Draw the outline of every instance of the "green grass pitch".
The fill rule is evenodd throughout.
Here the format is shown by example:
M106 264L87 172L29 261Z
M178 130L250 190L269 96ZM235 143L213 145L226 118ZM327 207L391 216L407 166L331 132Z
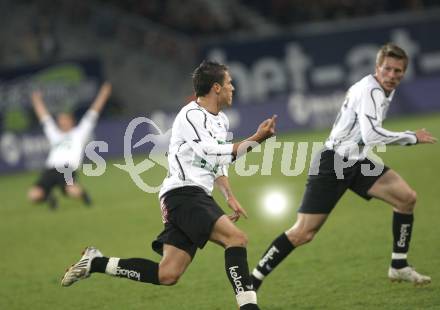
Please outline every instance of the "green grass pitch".
M121 257L147 257L158 261L160 257L151 251L150 244L162 227L157 196L140 191L131 180L128 174L108 164L106 173L100 177L81 177L81 181L89 190L96 205L89 209L74 201L61 199L61 208L53 213L44 205L30 205L26 200L27 189L36 179L37 173L0 176L0 309L10 310L17 309L101 309L177 309L181 310L208 309L236 309L235 300L223 267L223 250L212 243L197 254L194 261L175 287L159 287L97 274L68 288L60 287L60 280L65 268L78 259L81 251L86 245L96 245L105 255ZM307 309L440 309L440 209L439 200L440 144L408 147L391 146L381 156L387 164L401 174L419 194L409 260L418 270L432 276L433 284L419 289L407 283L393 284L388 281L386 275L391 253L391 208L380 201L374 200L368 203L350 192L344 196L326 224L313 242L294 251L278 269L269 276L261 288L258 298L262 309L276 310ZM237 197L251 217L247 220L240 220L238 224L249 236L248 256L251 270L271 240L293 224L304 188L306 173L292 178L281 175L279 163L280 152L275 150L275 162L271 176L238 177L230 167L230 180ZM274 188L283 190L288 194L290 210L284 217L271 218L260 212L263 193ZM386 127L393 130L415 129L425 127L440 138L440 115L389 120ZM279 135L278 141L322 141L329 133L325 131ZM163 168L154 168L143 175L143 179L157 186L166 173ZM247 160L248 165L261 162L261 154L254 153ZM216 192L215 196L223 207L225 202Z

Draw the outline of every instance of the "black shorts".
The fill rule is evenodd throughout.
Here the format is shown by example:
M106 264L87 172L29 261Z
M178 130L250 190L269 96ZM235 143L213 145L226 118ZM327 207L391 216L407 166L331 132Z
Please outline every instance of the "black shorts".
M67 185L64 176L64 174L58 171L54 168L50 168L52 169L46 169L41 173L40 177L35 184L36 186L41 187L44 191L45 198L48 196L54 187L58 186L65 195L65 186ZM72 173L72 178L74 183L76 183L76 173L74 170Z
M340 156L332 150L325 150L314 157L312 167L317 165L319 159L319 168L315 171L319 171L317 175L309 174L302 202L298 212L309 214L329 214L348 188L366 200L370 200L372 197L368 195L368 191L372 186L389 168L373 162L367 158L360 161L349 161ZM342 161L346 164L347 168L337 168ZM367 171L372 171L375 168L377 172L368 174Z
M163 244L168 244L176 247L188 253L193 258L198 248L202 249L209 239L214 225L219 218L226 213L224 212L211 196L207 195L203 189L195 186L187 186L175 189L164 194L160 199L161 203L162 216L164 221L164 229L152 243L152 249L161 255L163 254Z

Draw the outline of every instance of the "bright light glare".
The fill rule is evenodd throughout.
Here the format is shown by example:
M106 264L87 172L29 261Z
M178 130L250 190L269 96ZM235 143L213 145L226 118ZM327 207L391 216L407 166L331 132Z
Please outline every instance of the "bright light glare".
M275 216L279 216L287 211L287 199L285 195L283 193L279 192L269 192L264 198L264 208L265 212L269 215Z

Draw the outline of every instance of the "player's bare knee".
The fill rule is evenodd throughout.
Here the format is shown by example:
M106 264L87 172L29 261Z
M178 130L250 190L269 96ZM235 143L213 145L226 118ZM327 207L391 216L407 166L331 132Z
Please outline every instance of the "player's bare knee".
M43 200L44 196L44 194L42 190L35 188L33 188L29 190L28 195L28 199L33 203L39 202Z
M28 194L27 196L29 201L32 202L36 202L35 197L35 195L33 191L31 189L30 191L29 189Z
M309 232L305 234L305 239L304 237L305 243L307 243L311 242L314 238L317 232L318 231L309 231Z
M310 231L306 232L303 232L300 236L300 244L305 244L309 243L314 239L315 233L316 232Z
M396 207L401 211L406 212L412 212L414 209L416 204L417 198L417 193L413 190L409 190L403 195L402 196L400 201Z
M315 231L294 230L293 230L287 233L287 236L290 242L296 247L303 245L312 241L316 233Z
M159 281L161 285L169 286L173 286L173 285L177 284L178 280L179 280L179 276L167 275L166 275L159 278Z
M417 195L416 191L412 190L410 194L407 202L410 207L411 205L411 209L414 209L417 201Z
M166 271L164 272L159 272L159 281L161 285L171 286L177 284L181 275L181 273L174 271Z
M296 242L296 232L294 228L292 228L285 232L285 233L289 241L293 244L297 243Z
M226 244L226 248L227 247L235 246L246 247L248 242L248 238L246 234L245 233L241 231L237 231L230 237Z
M77 185L73 184L75 185L67 185L65 188L65 189L67 193L70 197L76 198L80 197L82 193L82 188Z

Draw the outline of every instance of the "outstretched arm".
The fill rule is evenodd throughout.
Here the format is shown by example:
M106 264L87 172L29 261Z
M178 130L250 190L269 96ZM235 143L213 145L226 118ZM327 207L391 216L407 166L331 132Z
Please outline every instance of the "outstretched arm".
M236 222L240 217L242 215L246 218L248 217L246 212L245 210L240 204L233 194L230 186L229 181L227 176L220 176L215 180L215 184L219 189L224 196L228 204L228 205L234 212L233 214L228 216L231 220L231 221Z
M107 102L109 97L110 97L112 90L112 86L110 82L105 82L101 87L95 99L90 108L90 110L94 111L99 114L100 113Z
M181 123L180 131L183 131L183 136L185 140L199 157L203 158L212 164L217 164L222 165L229 164L234 161L236 157L239 157L269 138L275 133L276 115L269 119L267 119L260 124L255 134L247 139L237 143L220 144L214 139L206 128L206 116L200 109L192 109L187 111L186 118Z
M424 128L423 129L419 129L415 131L415 132L417 139L417 143L424 143L433 144L437 142L437 138L436 138L429 132Z
M46 107L43 99L42 92L38 90L32 92L31 97L32 104L39 121L43 126L43 130L46 136L49 140L51 144L56 144L60 137L60 132L54 121L51 116Z
M112 86L109 82L105 82L101 87L95 99L85 115L82 118L77 128L82 132L82 138L87 139L89 135L95 126L100 113L107 102L108 98L110 97L111 93Z
M32 92L31 97L32 105L37 116L40 122L43 122L44 119L50 115L45 105L42 94L41 90L37 90Z
M359 121L362 138L362 140L366 145L391 144L410 145L418 143L416 133L411 131L397 132L388 130L382 127L382 102L384 101L385 97L384 91L378 88L374 88L374 89L367 91L363 94L359 114Z
M267 139L271 137L275 134L275 130L276 122L277 115L273 115L270 119L267 119L260 124L255 134L245 140L233 144L233 149L232 153L233 153L235 157L239 157L244 154L248 152L258 145L265 141Z

